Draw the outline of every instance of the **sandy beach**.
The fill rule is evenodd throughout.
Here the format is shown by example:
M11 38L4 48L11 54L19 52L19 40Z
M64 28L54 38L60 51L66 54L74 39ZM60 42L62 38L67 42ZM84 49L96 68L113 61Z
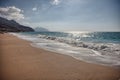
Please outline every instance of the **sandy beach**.
M20 39L12 35L6 33L4 34L0 34L0 57L1 61L0 65L1 70L0 75L1 73L1 78L0 80L120 80L120 69L111 67L94 64L92 64L77 60L69 56L63 55L48 51L38 48L32 47L30 44L30 42Z

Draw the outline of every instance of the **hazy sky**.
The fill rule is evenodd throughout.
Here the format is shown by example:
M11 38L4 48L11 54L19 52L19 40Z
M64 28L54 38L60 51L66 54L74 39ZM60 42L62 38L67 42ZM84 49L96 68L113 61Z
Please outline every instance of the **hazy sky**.
M49 29L49 30L58 31L79 31L120 31L120 22L119 24L120 18L120 0L0 0L0 16L3 17L10 19L13 19L25 25L28 25L32 27L43 27Z

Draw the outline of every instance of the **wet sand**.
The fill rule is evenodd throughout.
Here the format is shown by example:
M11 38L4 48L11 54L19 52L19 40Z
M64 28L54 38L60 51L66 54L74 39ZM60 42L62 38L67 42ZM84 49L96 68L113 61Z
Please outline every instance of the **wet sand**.
M44 50L39 48L35 48L30 45L30 42L20 39L12 35L8 34L0 34L0 62L1 60L0 67L1 68L0 75L1 80L120 80L120 69L111 67L94 64L92 64L77 60L69 56L64 55Z

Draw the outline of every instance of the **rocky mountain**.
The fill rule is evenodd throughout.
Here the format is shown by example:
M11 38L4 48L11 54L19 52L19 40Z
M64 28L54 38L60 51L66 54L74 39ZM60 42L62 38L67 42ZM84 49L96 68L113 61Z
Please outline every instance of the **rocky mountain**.
M49 30L45 28L41 27L36 27L34 30L38 32L48 32Z
M0 32L33 32L35 30L27 26L21 25L15 21L13 20L8 20L4 18L0 17Z

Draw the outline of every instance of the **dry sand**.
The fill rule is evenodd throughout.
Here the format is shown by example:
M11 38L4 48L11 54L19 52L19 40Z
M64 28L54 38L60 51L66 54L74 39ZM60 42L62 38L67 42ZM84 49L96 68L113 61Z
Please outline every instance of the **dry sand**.
M1 73L0 71L1 78L0 80L120 80L120 69L116 69L111 67L103 66L100 65L92 64L77 60L69 56L59 54L44 50L39 48L35 48L31 46L30 47L30 42L23 40L9 34L0 34L0 58L1 64L0 62Z

